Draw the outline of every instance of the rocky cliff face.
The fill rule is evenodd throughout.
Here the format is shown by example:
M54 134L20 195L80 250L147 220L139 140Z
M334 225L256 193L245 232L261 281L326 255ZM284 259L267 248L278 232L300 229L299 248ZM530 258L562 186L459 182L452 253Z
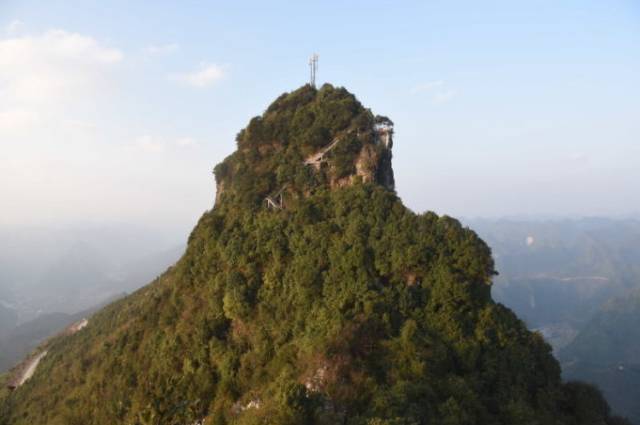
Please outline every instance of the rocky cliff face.
M217 187L216 204L220 203L224 197L235 198L239 191L246 192L250 185L254 188L252 202L256 204L275 194L282 195L283 205L324 188L340 188L360 182L379 184L389 190L394 190L394 180L391 159L393 124L388 118L374 115L345 90L327 84L318 90L312 87L306 86L278 98L264 114L251 120L250 124L237 135L238 150L215 169Z
M334 188L348 186L357 182L370 183L376 183L384 187L389 190L394 191L395 185L393 171L391 164L391 134L382 136L373 130L374 143L366 143L370 136L369 134L361 139L361 149L354 155L353 162L353 168L354 172L342 177L336 167L332 162L332 157L326 158L326 171L329 178L329 187ZM320 171L325 164L321 164L316 169Z

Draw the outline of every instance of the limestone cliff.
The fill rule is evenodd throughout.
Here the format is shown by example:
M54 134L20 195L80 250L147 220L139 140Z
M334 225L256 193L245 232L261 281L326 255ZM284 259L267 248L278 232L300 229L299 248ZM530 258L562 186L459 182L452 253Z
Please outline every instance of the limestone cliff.
M360 104L354 96L343 89L326 84L318 90L308 85L280 97L260 116L253 119L237 136L238 150L215 169L217 187L216 204L220 203L224 197L236 198L241 191L245 202L250 204L280 207L322 189L348 186L357 182L376 183L389 190L394 191L394 179L391 164L393 138L393 122L385 117L375 116ZM251 199L246 196L248 188L251 193Z

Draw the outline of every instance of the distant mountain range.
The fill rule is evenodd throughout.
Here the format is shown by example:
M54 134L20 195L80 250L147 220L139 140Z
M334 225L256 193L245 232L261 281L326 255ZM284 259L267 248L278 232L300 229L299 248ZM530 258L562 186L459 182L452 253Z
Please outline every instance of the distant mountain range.
M636 290L607 302L601 309L581 330L573 341L558 354L562 363L564 375L567 379L579 379L589 381L598 385L611 404L617 411L626 415L636 423L640 423L640 290Z
M26 356L29 352L35 348L42 342L71 324L89 316L101 308L105 305L127 294L122 294L118 296L112 297L97 305L91 308L74 314L60 313L46 313L31 321L19 325L8 332L0 338L0 373L4 372L16 364Z
M565 378L585 380L600 386L616 412L627 416L640 424L640 219L588 219L539 221L531 220L470 220L465 222L479 233L492 249L498 272L493 289L494 298L512 309L533 329L539 330L553 346L562 366Z
M0 301L0 339L14 328L17 324L18 316L16 310L9 304L4 301Z
M65 231L48 229L0 231L10 242L0 248L0 372L7 370L14 365L41 342L70 324L89 314L107 302L139 288L157 277L179 258L185 249L183 244L166 245L172 243L163 237L153 236L150 230L133 229L129 226L108 226L110 232L101 227L93 228L94 234L85 228Z
M165 236L158 230L138 226L113 224L54 228L0 228L0 240L4 241L0 248L0 321L0 331L33 320L46 313L63 313L72 314L91 307L116 294L135 290L157 276L178 258L185 248L181 238ZM13 314L6 309L13 310L17 315L17 322L10 326Z

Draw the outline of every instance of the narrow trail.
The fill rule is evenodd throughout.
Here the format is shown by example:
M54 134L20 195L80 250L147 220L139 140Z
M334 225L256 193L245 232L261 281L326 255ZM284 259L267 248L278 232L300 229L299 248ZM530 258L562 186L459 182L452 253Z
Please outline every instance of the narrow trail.
M344 135L350 133L352 130L346 130L342 135L337 136L326 146L306 158L303 165L312 165L318 169L320 168L320 164L324 161L324 156L334 148L342 139ZM267 208L276 209L283 209L283 200L282 195L287 186L286 183L279 191L272 195L267 195L264 199Z
M528 275L514 277L515 280L553 280L562 282L583 281L610 282L610 278L603 276L578 276L560 277L546 274L542 273L534 275L526 276Z
M341 138L342 137L338 136L328 145L317 152L309 156L304 162L305 165L313 165L318 166L323 160L325 155L331 150L340 142Z
M35 356L27 360L25 360L17 366L12 378L7 383L7 387L12 390L14 390L22 385L33 376L41 360L48 354L48 350L43 350ZM59 336L69 336L74 334L85 328L89 322L88 318L84 318L79 321L72 324L56 335Z
M79 321L73 324L69 327L69 334L73 335L74 334L85 328L88 324L89 323L88 319L84 318Z
M27 380L31 378L35 372L40 361L47 355L48 351L45 350L29 361L21 375L16 379L15 383L15 387L18 387L24 384Z

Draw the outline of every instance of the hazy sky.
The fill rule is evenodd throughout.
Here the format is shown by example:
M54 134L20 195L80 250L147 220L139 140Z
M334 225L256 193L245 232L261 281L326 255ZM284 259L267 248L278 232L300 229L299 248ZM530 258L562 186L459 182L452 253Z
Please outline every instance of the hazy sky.
M40 224L81 221L121 221L189 228L214 201L212 167L235 149L234 135L282 92L292 90L307 82L307 59L312 52L320 53L319 81L346 87L376 113L387 115L396 122L394 162L398 192L414 211L432 210L456 216L551 215L621 215L640 212L640 3L636 1L535 1L523 2L389 1L247 2L79 0L0 0L0 224Z

